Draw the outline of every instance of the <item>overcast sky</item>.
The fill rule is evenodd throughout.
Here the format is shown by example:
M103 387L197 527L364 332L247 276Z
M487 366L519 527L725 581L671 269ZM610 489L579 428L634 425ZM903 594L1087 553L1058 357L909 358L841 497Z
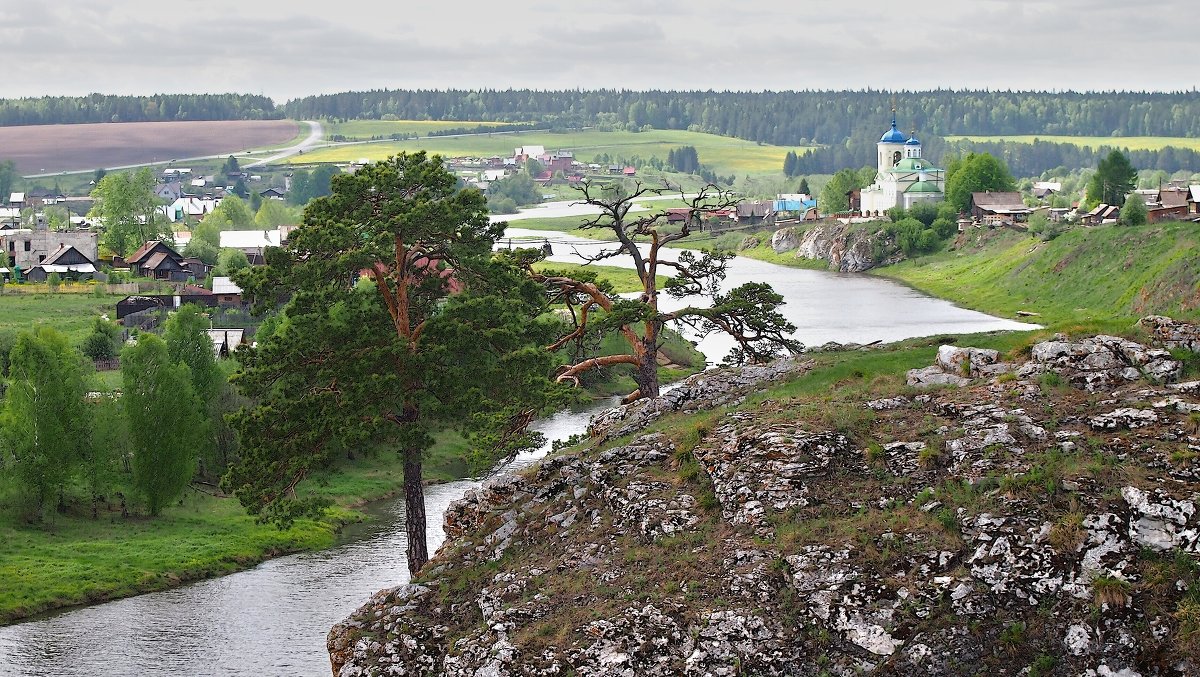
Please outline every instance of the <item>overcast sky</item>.
M101 93L228 92L263 93L280 102L303 95L378 88L626 88L775 90L790 89L927 89L931 88L1192 90L1199 84L1200 42L1195 39L1194 0L1043 0L926 0L919 2L782 2L762 0L532 0L525 2L450 0L411 2L380 0L208 0L186 3L151 0L5 0L0 6L0 47L5 55L0 97Z

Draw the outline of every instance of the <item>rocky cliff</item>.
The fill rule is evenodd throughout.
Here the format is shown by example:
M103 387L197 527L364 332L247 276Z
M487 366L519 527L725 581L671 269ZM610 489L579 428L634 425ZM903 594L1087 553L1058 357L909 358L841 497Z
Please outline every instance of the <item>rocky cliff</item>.
M827 261L830 269L842 272L862 272L894 261L877 259L877 241L884 237L881 233L865 230L860 227L835 222L802 228L790 227L778 230L772 235L771 244L776 253L795 251L798 258Z
M1153 317L1145 325L1160 346L1118 337L1057 336L1011 355L946 345L932 367L901 377L857 375L817 396L794 396L789 383L813 367L806 361L692 377L680 393L618 409L594 420L591 445L551 458L522 475L495 478L454 505L446 514L447 543L414 584L380 592L329 635L335 675L719 675L992 674L1120 676L1200 674L1200 381L1180 381L1185 369L1166 349L1200 345L1196 328Z

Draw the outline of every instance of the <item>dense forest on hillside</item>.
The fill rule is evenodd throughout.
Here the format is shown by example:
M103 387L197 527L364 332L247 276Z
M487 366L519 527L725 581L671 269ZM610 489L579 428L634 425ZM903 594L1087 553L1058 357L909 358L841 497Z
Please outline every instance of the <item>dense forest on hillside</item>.
M390 114L402 119L529 121L558 121L564 126L616 125L637 128L648 125L658 129L692 129L779 145L832 144L878 129L889 119L892 93L880 91L818 91L758 92L583 90L549 91L522 90L380 90L312 96L290 101L281 108L291 118L379 118ZM929 136L1021 134L1096 136L1200 136L1200 96L1195 92L1159 93L1115 92L1027 92L941 90L895 93L902 129L914 128Z
M279 119L284 115L267 96L242 94L158 94L150 96L127 96L95 94L78 97L54 96L11 99L0 99L0 126L113 122L145 122L150 121Z
M1123 149L1120 138L1113 138L1110 146L1093 147L1036 140L1032 143L1005 141L947 141L937 136L921 136L923 156L935 163L944 164L948 155L964 155L969 152L988 153L1003 159L1015 176L1036 176L1048 170L1060 167L1071 168L1094 167L1112 148ZM845 141L799 154L790 175L830 174L847 167L875 166L877 135L863 134ZM1200 171L1200 152L1187 148L1166 147L1160 150L1124 150L1133 166L1143 169L1157 169L1172 173L1181 170Z

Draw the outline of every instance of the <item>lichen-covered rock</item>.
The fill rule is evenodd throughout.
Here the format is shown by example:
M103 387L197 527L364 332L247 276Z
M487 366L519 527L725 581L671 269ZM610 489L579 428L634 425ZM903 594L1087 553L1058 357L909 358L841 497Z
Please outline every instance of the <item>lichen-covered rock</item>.
M1192 413L1200 409L1200 385L1159 386L1147 378L1162 355L1122 338L1039 343L1032 360L1001 380L988 373L998 356L954 348L932 369L972 373L959 388L914 393L896 385L849 399L834 388L816 397L797 397L784 390L718 416L702 414L610 447L603 440L640 430L666 412L696 412L739 401L747 392L806 369L799 361L693 381L677 400L619 409L596 418L597 435L582 449L547 459L519 475L493 478L446 510L447 542L413 583L379 593L330 633L328 644L335 675L549 676L896 675L1032 674L1035 669L1065 675L1200 675L1188 613L1200 555L1200 474L1193 472L1200 446ZM1050 369L1083 388L1109 383L1102 396L1022 377Z
M875 259L875 239L882 236L878 233L870 233L841 224L823 224L806 229L797 247L797 257L812 260L823 260L828 262L830 269L842 272L863 272L886 262Z
M1193 324L1179 322L1171 318L1163 316L1146 316L1138 323L1149 332L1154 342L1169 350L1182 349L1196 353L1200 353L1200 328Z
M643 429L657 419L672 412L691 411L734 403L741 400L746 394L774 382L793 377L811 368L811 360L797 358L775 360L769 364L707 370L691 376L656 398L646 398L597 414L589 424L588 431L591 436L606 439L620 437Z
M1073 342L1061 336L1053 340L1036 344L1032 349L1032 361L1018 373L1023 376L1049 371L1062 375L1073 385L1089 391L1107 390L1121 384L1145 378L1156 383L1167 383L1178 379L1182 372L1182 365L1165 350L1149 348L1133 341L1113 336L1100 335Z

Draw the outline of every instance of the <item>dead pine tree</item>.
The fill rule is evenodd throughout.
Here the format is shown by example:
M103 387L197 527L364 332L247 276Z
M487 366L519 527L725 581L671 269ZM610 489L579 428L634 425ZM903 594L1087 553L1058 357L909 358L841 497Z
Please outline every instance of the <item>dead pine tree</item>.
M620 297L588 275L567 275L554 271L534 272L531 259L525 263L530 275L549 289L554 303L564 305L570 318L567 331L547 347L551 352L575 346L571 361L558 369L557 381L579 384L580 376L589 370L620 365L630 365L637 388L624 398L626 402L659 395L658 354L666 326L689 327L702 336L716 330L729 334L738 345L725 362L734 364L768 361L783 352L798 352L802 346L790 336L796 328L777 311L784 301L767 283L747 283L726 292L721 289L732 254L684 250L673 260L663 257L663 247L692 237L704 218L737 203L732 193L710 184L689 197L677 188L648 186L636 181L630 184L583 185L579 202L598 207L601 213L583 223L580 228L611 234L613 242L596 255L581 255L591 264L622 256L629 256L643 288L635 300ZM668 211L634 212L634 205L642 198L677 192L688 205L685 217L679 223L668 223ZM580 346L599 335L616 331L629 347L625 353L580 358ZM707 305L696 303L668 313L660 310L660 298L663 293L675 298L696 297L710 301ZM657 275L669 275L669 281L660 290Z

